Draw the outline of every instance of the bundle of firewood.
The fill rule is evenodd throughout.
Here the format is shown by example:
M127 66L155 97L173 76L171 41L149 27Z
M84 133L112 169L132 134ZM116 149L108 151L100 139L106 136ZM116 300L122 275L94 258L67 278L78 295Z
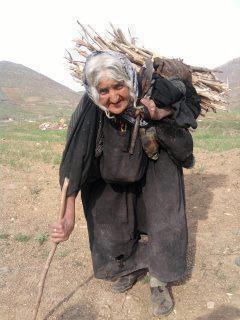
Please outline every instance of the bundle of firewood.
M174 77L178 77L181 79L191 81L201 99L202 115L212 109L215 113L218 110L226 110L226 102L225 97L228 90L226 84L217 79L216 74L219 70L212 70L204 68L191 66L186 64L180 59L169 59L158 55L151 51L137 45L134 37L132 37L129 30L129 37L125 36L121 29L117 28L111 24L111 30L106 32L109 34L103 37L90 26L82 25L79 21L80 31L80 37L74 40L75 44L75 49L77 53L77 58L73 57L68 51L68 57L66 57L69 61L73 77L81 82L83 69L86 57L93 51L98 50L113 50L125 54L138 72L144 64L146 59L152 59L155 70L162 76L167 78Z

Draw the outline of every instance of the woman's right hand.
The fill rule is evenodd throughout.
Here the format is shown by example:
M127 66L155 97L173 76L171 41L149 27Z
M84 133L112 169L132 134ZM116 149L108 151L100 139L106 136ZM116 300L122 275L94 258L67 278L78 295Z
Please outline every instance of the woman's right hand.
M169 109L164 109L158 108L153 100L149 98L143 98L141 99L141 103L146 109L146 117L148 117L144 120L160 120L170 115L171 115L172 111Z
M60 222L55 223L50 226L51 232L51 240L55 243L63 242L64 241L68 240L70 235L74 228L74 221L71 219L64 218L59 221Z
M69 237L74 228L75 222L75 199L77 195L78 194L74 194L68 197L67 196L66 204L66 208L64 216L61 220L54 224L50 225L51 235L51 240L55 243L63 242L64 241L68 240Z

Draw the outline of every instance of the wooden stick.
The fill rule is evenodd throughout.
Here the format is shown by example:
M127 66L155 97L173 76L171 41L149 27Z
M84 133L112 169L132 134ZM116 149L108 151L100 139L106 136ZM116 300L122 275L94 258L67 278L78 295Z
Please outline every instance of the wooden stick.
M39 288L38 294L37 301L34 312L33 320L35 320L37 316L41 300L44 288L44 286L46 278L51 262L56 250L58 243L54 243L48 257L42 273L40 281L38 286ZM69 183L69 179L67 178L65 178L61 194L60 213L60 219L62 219L64 217L66 205L66 196Z
M85 38L88 43L90 38L94 43L94 40L93 40L91 35L88 31L86 27L83 26L85 25L81 24L77 19L77 23L79 24L83 31L84 35Z
M93 45L88 42L85 41L81 39L75 39L73 40L80 49L81 46L85 47L90 51L98 50L93 46Z
M109 44L108 46L102 38L98 36L94 36L94 39L98 44L102 50L108 50L110 49L110 45Z
M100 40L100 48L102 48L102 44L104 44L104 46L110 49L112 49L111 43L109 41L105 41L105 39L98 33L89 25L88 24L89 29L95 34L92 35L92 39L93 37L94 41L96 41ZM98 42L97 43L99 46ZM97 37L97 40L96 39Z
M202 72L217 72L222 73L222 71L218 69L211 69L195 66L191 66L191 68L193 71Z
M134 149L136 141L139 128L140 120L141 116L139 114L136 118L136 119L132 135L131 142L129 150L129 153L132 155L134 153Z

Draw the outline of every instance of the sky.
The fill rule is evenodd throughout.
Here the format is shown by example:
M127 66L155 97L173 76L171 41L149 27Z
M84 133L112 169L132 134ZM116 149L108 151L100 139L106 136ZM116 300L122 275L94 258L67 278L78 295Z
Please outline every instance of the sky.
M79 36L79 28L77 20L84 24L90 24L99 32L104 34L110 22L126 31L128 26L144 46L155 51L161 55L168 57L181 58L188 64L211 68L216 67L240 56L240 43L239 39L240 23L240 0L141 0L94 0L0 0L0 61L9 61L22 64L35 70L75 90L80 90L80 85L73 80L70 74L68 63L64 57L66 53L66 49L70 51L75 47L72 40Z

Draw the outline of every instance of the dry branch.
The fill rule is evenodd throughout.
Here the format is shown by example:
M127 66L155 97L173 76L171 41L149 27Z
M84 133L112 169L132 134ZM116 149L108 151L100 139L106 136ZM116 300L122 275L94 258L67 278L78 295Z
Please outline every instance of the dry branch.
M130 60L137 71L138 71L148 57L152 59L159 74L167 78L174 76L178 76L179 78L191 81L197 92L201 98L202 115L212 109L215 113L217 110L226 110L226 101L225 97L228 91L227 85L217 79L215 73L222 71L218 70L212 70L200 67L187 65L180 59L170 59L158 56L153 52L143 47L136 46L136 38L132 38L129 30L130 39L124 35L121 29L117 28L112 24L110 24L112 30L107 30L108 36L102 36L89 25L85 26L78 21L77 21L81 29L80 34L81 38L74 40L76 44L75 50L78 52L79 56L78 61L73 59L70 53L67 58L70 63L73 77L79 81L81 81L83 68L82 63L91 52L95 50L111 50L122 53Z

